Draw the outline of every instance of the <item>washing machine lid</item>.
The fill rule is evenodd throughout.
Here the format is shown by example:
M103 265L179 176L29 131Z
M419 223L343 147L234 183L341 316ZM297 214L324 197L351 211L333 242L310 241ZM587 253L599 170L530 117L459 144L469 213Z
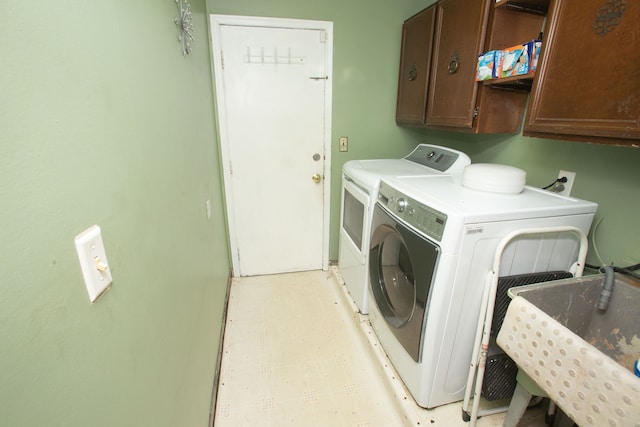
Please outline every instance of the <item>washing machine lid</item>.
M450 216L457 216L465 223L476 223L583 214L594 214L597 209L597 204L592 202L564 196L537 188L525 185L520 193L500 193L483 191L462 186L463 174L437 175L417 177L386 177L382 180L392 187L417 201L433 208Z
M461 173L466 165L470 165L470 159L465 153L452 149L435 145L425 144L420 144L410 153L402 159L375 159L353 160L346 162L343 167L343 174L361 186L376 192L382 176L411 176L438 175L452 173Z
M350 178L358 184L373 191L377 190L380 180L382 176L418 176L436 174L442 173L405 159L371 159L369 160L354 160L346 162L343 167L343 171L344 175Z

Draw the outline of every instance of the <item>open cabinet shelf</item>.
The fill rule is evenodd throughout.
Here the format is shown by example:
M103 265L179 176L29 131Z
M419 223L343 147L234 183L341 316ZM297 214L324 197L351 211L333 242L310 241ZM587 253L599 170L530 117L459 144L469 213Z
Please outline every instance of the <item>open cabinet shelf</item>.
M496 8L501 7L542 15L546 15L549 8L550 0L496 0L495 6Z
M513 90L529 92L531 91L534 75L530 74L522 75L496 79L482 81L484 85L500 89Z

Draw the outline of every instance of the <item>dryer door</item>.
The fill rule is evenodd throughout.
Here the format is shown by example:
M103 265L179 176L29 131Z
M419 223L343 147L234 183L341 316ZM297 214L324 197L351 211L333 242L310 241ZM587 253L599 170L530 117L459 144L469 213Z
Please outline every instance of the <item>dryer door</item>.
M416 362L421 362L422 332L427 310L430 291L440 251L439 247L423 236L417 233L399 221L377 203L374 210L369 262L370 281L371 291L380 312L398 340Z
M367 249L368 243L366 240L369 224L367 221L367 216L370 211L371 201L370 195L360 188L347 176L343 176L343 193L341 216L341 232L344 232L355 249L364 261L364 254Z

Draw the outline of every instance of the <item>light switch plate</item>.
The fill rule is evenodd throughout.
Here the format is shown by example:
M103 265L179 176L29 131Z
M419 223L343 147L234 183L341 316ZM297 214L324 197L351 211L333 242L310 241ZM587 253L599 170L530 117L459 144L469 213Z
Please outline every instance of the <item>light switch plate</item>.
M344 136L340 136L342 137L339 137L339 151L342 152L347 152L348 150L348 137Z
M102 239L100 227L95 224L75 237L75 244L86 287L89 295L90 301L93 302L107 289L112 282L112 277Z

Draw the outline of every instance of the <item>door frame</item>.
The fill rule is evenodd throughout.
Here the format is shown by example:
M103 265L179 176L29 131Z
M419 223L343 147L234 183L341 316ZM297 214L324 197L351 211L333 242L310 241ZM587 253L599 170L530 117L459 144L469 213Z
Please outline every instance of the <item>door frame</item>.
M327 81L324 96L324 130L323 153L324 157L323 182L323 220L322 267L324 271L328 270L329 260L331 163L331 154L333 57L333 22L329 21L304 20L284 18L210 14L209 20L211 42L212 68L215 92L215 105L223 178L231 260L233 276L238 276L240 272L240 263L235 218L231 177L229 141L225 105L225 93L222 79L215 76L222 76L221 26L244 26L297 29L324 30L326 35L326 44L325 57Z

